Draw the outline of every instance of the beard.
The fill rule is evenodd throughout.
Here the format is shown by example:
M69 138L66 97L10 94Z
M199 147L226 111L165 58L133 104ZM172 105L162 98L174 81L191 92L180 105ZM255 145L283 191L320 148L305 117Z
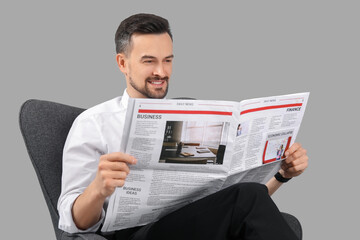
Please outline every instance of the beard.
M168 89L168 83L169 77L160 78L158 77L149 77L145 79L145 85L143 88L137 85L136 84L130 76L129 78L129 82L132 87L137 91L143 95L148 98L163 98L167 95ZM149 86L150 83L149 82L153 80L161 80L165 81L166 87L164 90L162 87L151 89Z

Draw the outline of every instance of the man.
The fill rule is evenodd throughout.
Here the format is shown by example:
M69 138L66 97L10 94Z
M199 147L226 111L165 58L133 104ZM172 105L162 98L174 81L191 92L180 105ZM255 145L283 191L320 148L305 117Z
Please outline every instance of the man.
M136 164L137 160L132 156L117 151L121 140L128 98L162 98L166 96L172 71L173 49L172 35L167 20L151 14L137 14L125 19L120 25L115 36L118 66L125 76L127 87L122 96L96 106L82 113L75 121L70 131L64 148L63 163L62 191L58 204L60 219L58 227L68 232L98 232L103 220L108 197L114 192L115 188L123 186L130 171L129 165ZM276 191L282 183L293 177L301 174L307 166L308 159L305 149L296 143L285 153L287 158L276 178L272 178L266 185L254 184L238 184L188 205L164 217L158 221L143 227L121 230L112 235L105 235L109 239L242 239L271 239L272 235L279 239L295 239L294 234L285 222L269 195Z

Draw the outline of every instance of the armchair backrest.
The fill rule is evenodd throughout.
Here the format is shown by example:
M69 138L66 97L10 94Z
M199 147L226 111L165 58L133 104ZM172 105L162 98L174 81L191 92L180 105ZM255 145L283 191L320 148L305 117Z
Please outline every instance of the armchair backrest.
M24 139L27 150L37 176L45 199L49 210L57 239L59 239L62 232L58 228L59 215L57 209L57 202L60 195L61 189L62 161L62 154L63 148L67 135L72 124L75 119L84 109L74 107L52 102L39 100L27 100L22 106L20 110L19 119L20 129Z

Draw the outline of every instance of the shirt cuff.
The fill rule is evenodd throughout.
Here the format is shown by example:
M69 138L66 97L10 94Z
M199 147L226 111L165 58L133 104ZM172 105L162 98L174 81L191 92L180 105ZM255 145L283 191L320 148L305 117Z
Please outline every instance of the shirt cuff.
M78 229L73 219L72 213L72 209L74 201L75 201L78 196L79 195L75 195L70 197L68 197L67 202L71 204L69 204L63 203L67 206L62 209L64 209L63 211L59 210L59 226L58 224L59 229L60 229L69 233L78 233L95 232L99 229L104 220L105 216L105 212L103 208L102 210L100 220L95 224L87 229L84 230Z

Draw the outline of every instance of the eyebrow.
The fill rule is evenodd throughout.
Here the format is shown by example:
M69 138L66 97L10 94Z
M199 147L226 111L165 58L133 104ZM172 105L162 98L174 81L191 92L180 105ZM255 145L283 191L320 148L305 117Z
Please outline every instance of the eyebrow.
M156 59L156 57L149 55L145 55L140 58L142 59ZM174 57L173 53L172 55L170 55L166 57L165 58L165 59L174 58Z

